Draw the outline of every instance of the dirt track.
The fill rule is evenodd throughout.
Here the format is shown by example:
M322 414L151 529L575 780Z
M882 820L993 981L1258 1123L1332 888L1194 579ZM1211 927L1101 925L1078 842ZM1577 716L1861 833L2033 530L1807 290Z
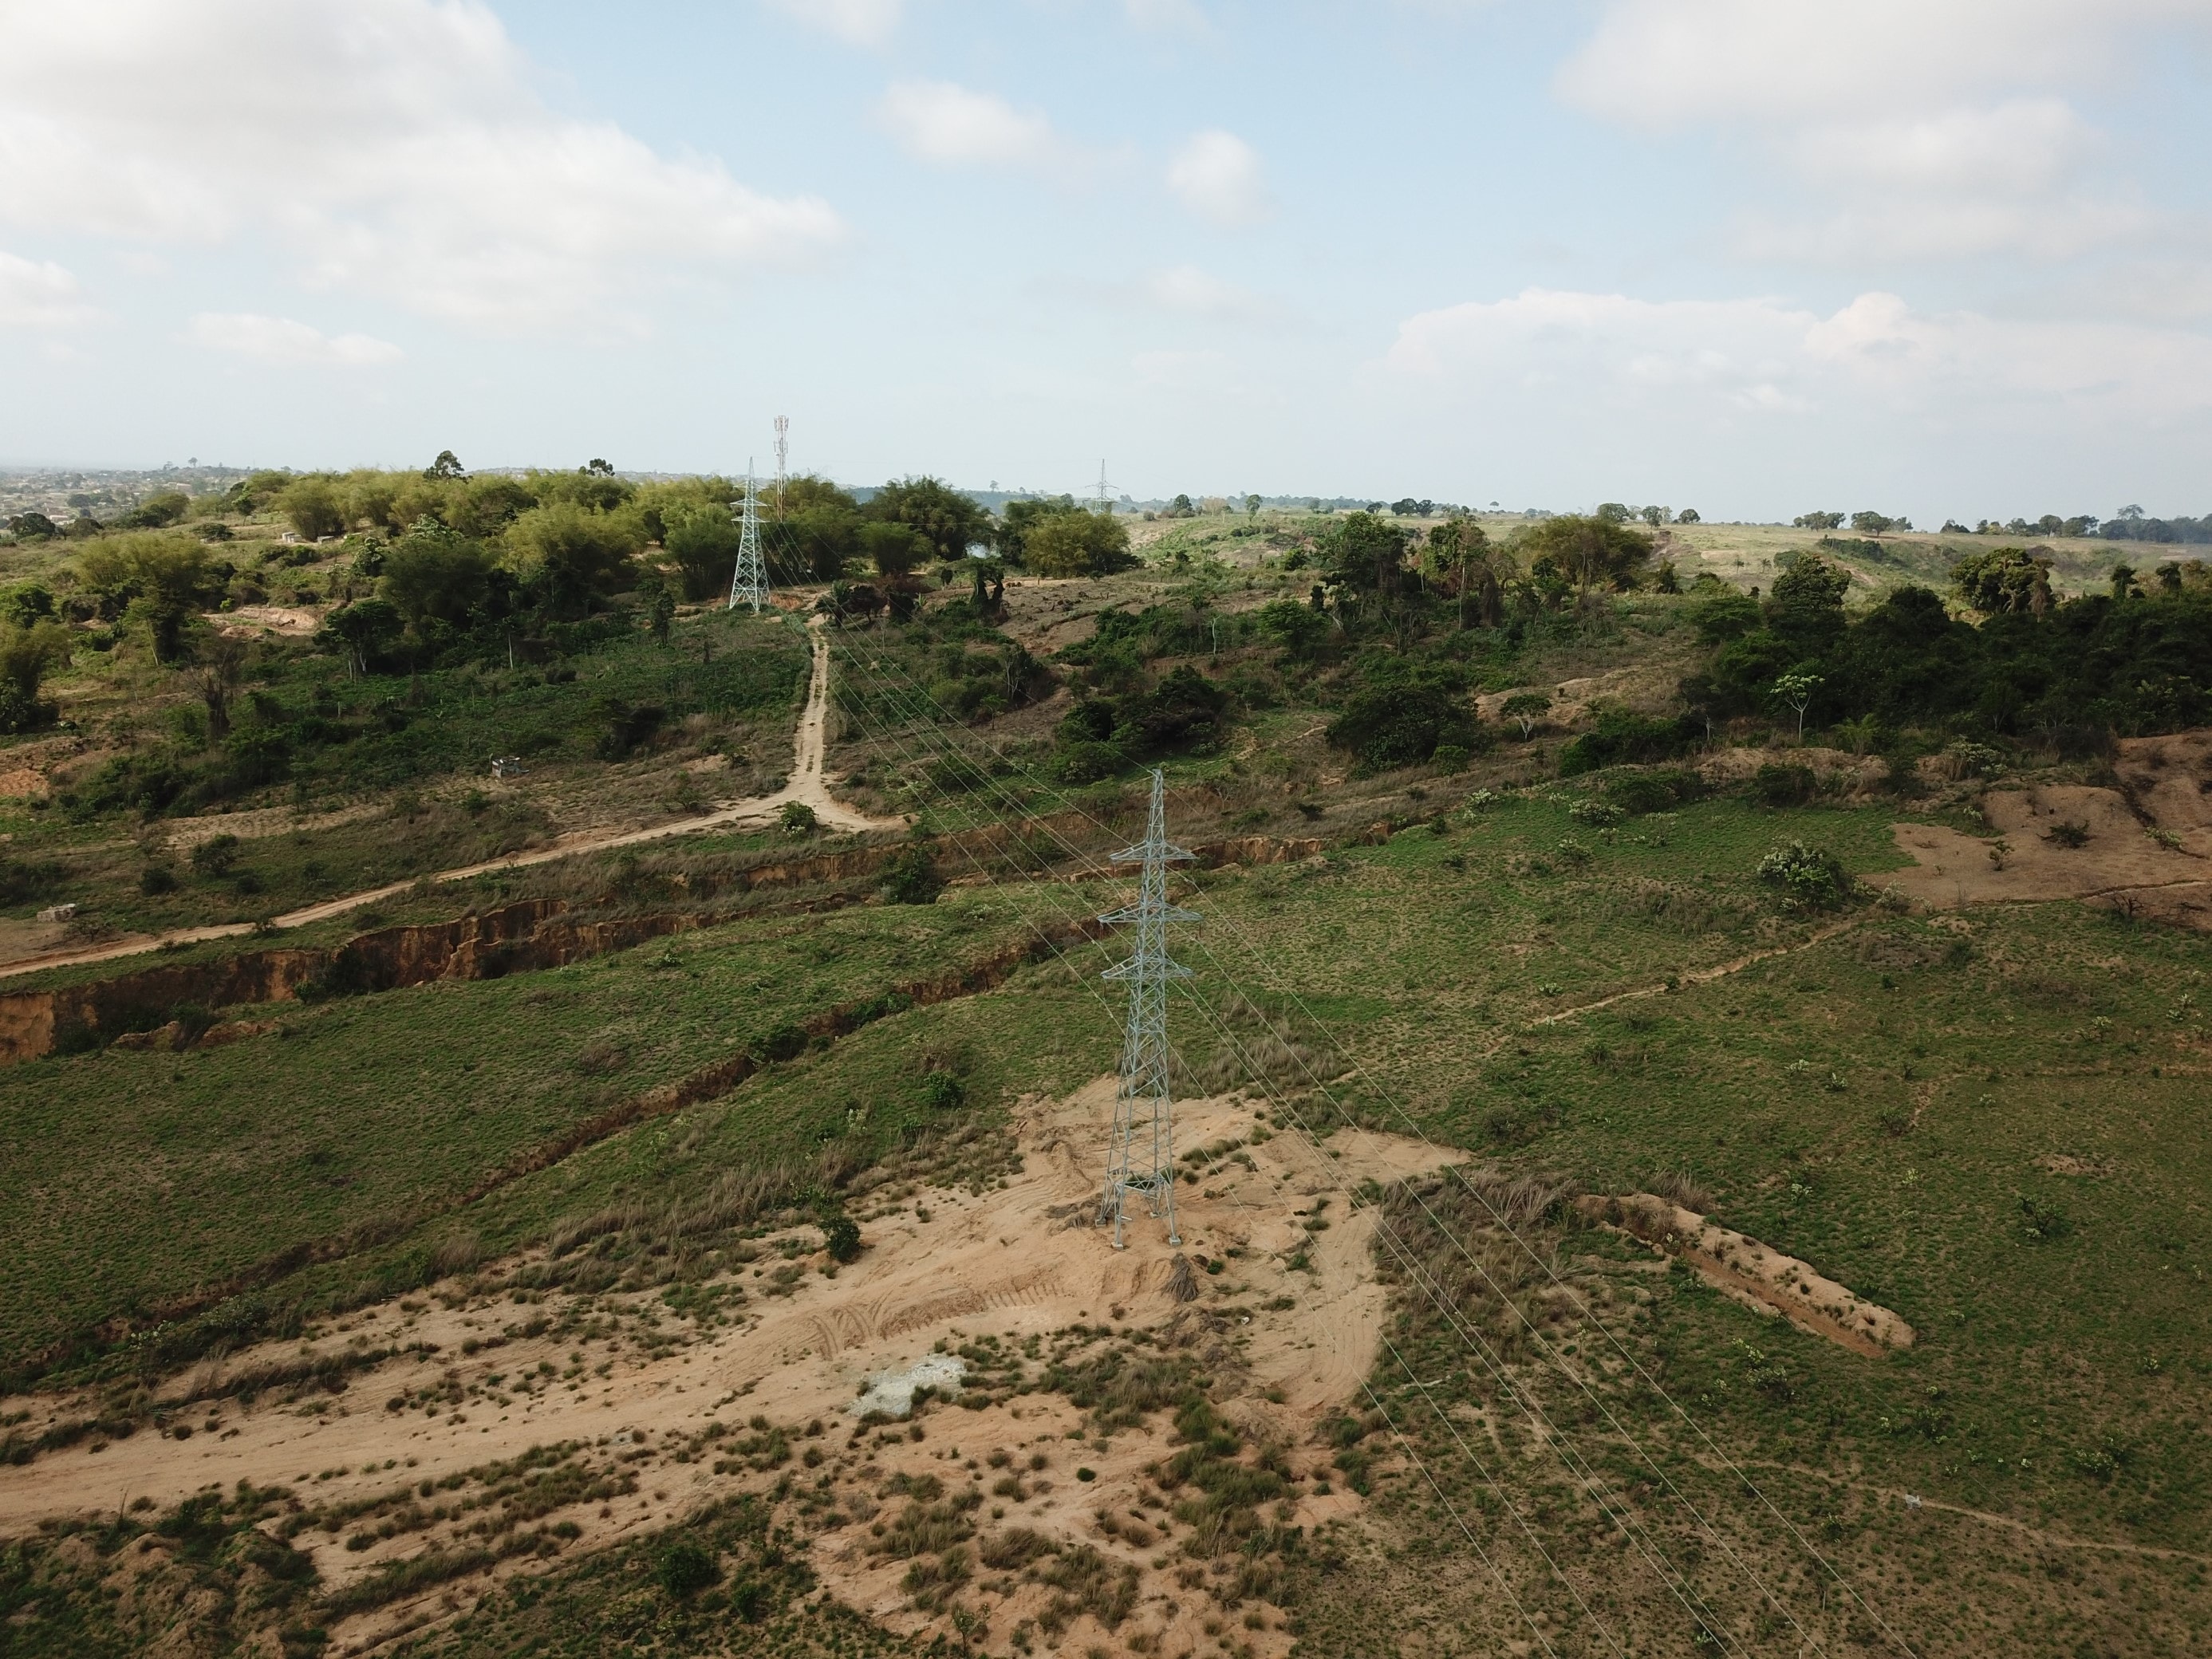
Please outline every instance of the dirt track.
M454 1308L410 1301L371 1309L300 1345L273 1344L230 1358L231 1374L305 1355L434 1342L436 1354L390 1358L334 1400L179 1411L177 1421L216 1412L218 1425L180 1441L145 1431L95 1450L87 1444L50 1454L0 1480L0 1535L21 1534L46 1518L115 1510L144 1498L163 1510L211 1483L281 1485L325 1505L372 1497L562 1442L674 1444L718 1421L835 1425L870 1376L912 1364L938 1345L991 1334L1015 1342L1085 1323L1144 1329L1194 1316L1229 1355L1216 1389L1249 1433L1286 1445L1301 1470L1324 1478L1328 1451L1310 1443L1323 1414L1353 1400L1374 1362L1386 1306L1370 1257L1373 1212L1345 1212L1339 1196L1328 1229L1309 1234L1302 1216L1320 1195L1437 1168L1445 1154L1416 1141L1351 1130L1332 1138L1326 1172L1287 1135L1251 1145L1178 1198L1184 1256L1202 1267L1188 1311L1173 1292L1177 1255L1157 1223L1137 1222L1122 1252L1091 1220L1115 1083L1108 1076L1061 1102L1026 1104L1015 1116L1022 1170L982 1195L935 1191L865 1226L865 1255L832 1279L811 1272L782 1295L738 1272L750 1316L663 1357L615 1359L586 1374L582 1338L518 1334L529 1314L559 1316L558 1295L525 1310L498 1297ZM854 1478L880 1481L900 1471L963 1478L945 1451L1035 1446L1054 1464L1091 1466L1095 1480L1039 1478L1007 1519L1154 1573L1146 1553L1097 1524L1098 1513L1128 1514L1165 1443L1147 1429L1079 1446L1066 1439L1083 1415L1058 1395L1030 1395L983 1409L933 1413L924 1440L884 1439ZM640 1491L602 1508L574 1510L583 1548L668 1523L708 1497L768 1480L715 1475L703 1460L637 1465ZM927 1627L897 1586L902 1566L870 1553L864 1534L831 1532L815 1544L815 1567L840 1597L903 1629ZM433 1541L419 1531L355 1551L313 1532L301 1535L329 1587L339 1587ZM1247 1140L1257 1120L1243 1098L1195 1102L1178 1110L1180 1141L1191 1147ZM450 1605L428 1594L334 1629L335 1652L360 1651ZM1294 1519L1309 1526L1358 1508L1355 1498L1305 1491ZM31 1433L83 1412L88 1400L33 1396ZM1155 1612L1139 1615L1163 1633L1197 1638L1195 1618ZM455 1407L380 1409L383 1401L444 1391ZM659 1310L652 1291L598 1302ZM1289 1636L1269 1630L1256 1650L1280 1656ZM216 1380L205 1374L169 1384L169 1398ZM1293 1273L1285 1258L1304 1248L1311 1269ZM539 1366L564 1382L526 1387ZM1012 1620L994 1616L994 1653Z
M812 809L818 824L848 832L905 828L905 820L872 818L836 800L823 775L830 676L829 646L816 617L808 702L797 726L793 770L784 787L772 793L728 803L702 815L628 830L596 830L559 838L544 847L443 872L427 878L439 883L456 882L503 870L530 866L585 853L613 849L730 826L774 823L787 804L799 803ZM232 922L131 937L73 949L52 951L0 965L0 979L46 969L118 959L177 945L243 936L253 931L252 924ZM412 879L320 902L273 918L273 927L282 930L319 921L406 893L417 884ZM177 845L205 838L196 823L177 831Z

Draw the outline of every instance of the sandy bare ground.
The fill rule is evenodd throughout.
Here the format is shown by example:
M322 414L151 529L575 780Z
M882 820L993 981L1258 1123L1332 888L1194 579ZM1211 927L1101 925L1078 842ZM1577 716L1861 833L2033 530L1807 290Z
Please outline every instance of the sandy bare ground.
M714 829L775 823L787 804L798 803L812 809L818 824L842 832L903 829L907 820L872 818L836 800L823 771L829 700L830 653L816 618L809 699L797 726L793 770L784 787L773 793L729 802L702 815L626 830L592 830L560 837L541 848L436 873L427 878L438 883L456 882L493 872L530 866L581 854L638 845ZM140 954L167 945L241 936L253 931L251 923L230 923L125 937L95 945L27 956L0 965L0 978L53 967L91 963ZM280 930L316 922L408 892L417 884L412 879L330 899L275 917L272 924ZM272 808L265 823L253 823L264 814L235 814L198 821L174 834L175 845L189 845L222 833L268 835L296 826Z
M2138 915L2212 932L2212 732L2126 741L2117 764L2121 789L2050 785L1990 790L1983 805L1992 834L1984 838L1929 824L1898 823L1892 833L1917 867L1881 878L1932 908L1954 908L1972 903L2081 899L2117 906ZM2078 834L2086 836L2077 847L2066 844Z
M204 613L204 620L225 635L250 637L259 633L271 633L295 639L312 636L320 626L323 612L311 608L269 605L248 605L229 611Z
M1577 1200L1577 1208L1592 1219L1638 1238L1662 1254L1686 1261L1705 1280L1732 1298L1766 1316L1780 1316L1800 1328L1871 1358L1913 1344L1916 1333L1896 1313L1857 1297L1849 1288L1817 1273L1808 1264L1661 1197L1638 1193L1618 1200L1588 1195Z
M1156 1222L1138 1221L1120 1252L1094 1217L1115 1083L1108 1076L1060 1102L1025 1102L1015 1115L1020 1170L982 1195L935 1190L866 1222L861 1259L828 1277L818 1253L787 1294L764 1291L758 1269L737 1268L746 1318L662 1356L623 1355L574 1334L523 1335L526 1316L560 1317L560 1293L524 1308L489 1293L462 1306L413 1299L368 1310L299 1344L270 1344L229 1358L229 1374L353 1346L402 1350L337 1396L242 1408L229 1401L177 1413L199 1431L180 1440L147 1430L98 1449L83 1444L0 1473L0 1536L21 1534L47 1518L114 1511L143 1498L163 1510L211 1483L282 1485L319 1504L374 1498L560 1442L659 1449L629 1459L636 1490L569 1510L585 1549L671 1522L713 1497L769 1484L766 1474L714 1473L711 1459L659 1459L718 1422L736 1430L756 1417L838 1451L830 1486L850 1510L873 1512L860 1493L901 1473L938 1475L949 1487L988 1479L979 1459L998 1449L1045 1461L987 1526L1024 1526L1139 1568L1145 1594L1115 1651L1140 1627L1201 1646L1200 1601L1171 1584L1152 1532L1170 1533L1156 1498L1145 1509L1146 1471L1169 1451L1164 1425L1077 1444L1083 1414L1056 1395L1018 1395L980 1411L933 1409L920 1440L887 1431L862 1450L847 1410L870 1377L988 1334L1015 1344L1086 1323L1128 1332L1195 1320L1226 1357L1213 1370L1224 1409L1254 1439L1284 1445L1304 1482L1294 1520L1310 1527L1358 1508L1348 1492L1317 1493L1331 1451L1312 1443L1321 1418L1356 1398L1374 1363L1387 1304L1370 1256L1373 1212L1337 1210L1331 1227L1309 1234L1299 1213L1368 1178L1387 1182L1441 1166L1445 1154L1419 1141L1346 1131L1328 1141L1327 1167L1291 1136L1252 1139L1259 1119L1241 1096L1179 1107L1179 1142L1237 1147L1203 1183L1180 1190L1181 1252ZM898 1584L906 1564L884 1560L856 1528L825 1530L812 1543L815 1568L839 1597L903 1630L927 1628ZM330 1588L445 1541L434 1527L349 1550L334 1533L301 1534ZM362 1652L467 1600L442 1590L359 1616L335 1630L337 1652ZM1006 1638L1042 1589L1014 1585L991 1611L990 1652L1006 1652ZM44 1395L14 1402L33 1410L28 1433L84 1413L90 1399ZM1291 1641L1271 1614L1255 1649L1279 1657ZM597 1298L597 1309L656 1310L648 1293ZM1176 1294L1178 1254L1197 1265L1188 1305ZM1109 1633L1079 1620L1066 1638L1076 1653ZM204 1371L166 1385L173 1401L216 1380ZM1152 1525L1099 1524L1144 1510Z

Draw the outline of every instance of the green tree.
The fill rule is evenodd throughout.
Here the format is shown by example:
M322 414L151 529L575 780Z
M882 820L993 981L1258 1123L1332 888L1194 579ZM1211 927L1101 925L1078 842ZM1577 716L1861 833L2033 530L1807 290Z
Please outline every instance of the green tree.
M53 717L52 705L40 702L40 693L46 675L70 660L73 642L72 631L53 619L36 619L26 627L8 629L0 635L0 729L18 732L44 725Z
M1322 551L1323 562L1333 580L1358 589L1395 595L1398 589L1408 538L1405 530L1368 511L1352 513L1326 533Z
M663 538L663 545L674 564L684 598L694 603L710 599L728 589L740 544L740 532L726 506L706 504L684 509L667 509L667 521Z
M1798 515L1793 521L1794 527L1825 531L1833 531L1843 524L1845 515L1839 512L1814 512Z
M1950 575L1955 592L1970 608L1985 616L2004 613L2045 614L2054 602L2050 579L2051 562L2018 547L2002 547L1970 554L1952 567Z
M557 617L579 618L629 583L634 573L633 559L643 546L642 528L634 513L593 511L574 501L555 501L523 514L507 529L507 545L521 556L549 613Z
M950 560L965 556L969 545L990 540L990 518L980 503L930 476L892 481L878 489L862 509L865 517L874 521L902 523L927 538L939 559Z
M1850 521L1852 528L1863 535L1878 536L1897 528L1909 528L1909 523L1872 511L1862 511L1852 514Z
M328 477L309 477L295 480L284 489L280 507L298 535L311 542L343 534L347 526L346 507L336 485Z
M2124 601L2138 595L2137 572L2134 567L2125 562L2117 562L2112 568L2109 578L2111 597L2116 601Z
M366 674L387 647L398 637L404 622L396 606L380 598L359 600L327 614L321 631L342 650L349 673Z
M1003 509L994 539L999 552L1009 563L1018 567L1025 565L1028 533L1047 518L1079 510L1072 495L1016 499L1007 502Z
M1470 611L1486 627L1497 627L1503 622L1504 585L1514 575L1510 554L1491 540L1480 526L1469 518L1455 517L1436 529L1428 538L1425 556L1432 574L1442 580L1457 597L1461 629L1470 626Z
M1824 682L1820 676L1806 672L1792 672L1778 677L1771 690L1776 701L1794 710L1797 717L1797 735L1799 742L1802 743L1806 714L1817 692Z
M1244 503L1248 516L1255 517L1262 503L1261 496L1255 493L1246 495Z
M461 628L488 593L495 562L485 548L434 520L420 520L386 552L381 578L381 591L418 636L433 623Z
M76 561L77 580L103 617L144 623L159 662L173 663L182 654L185 628L193 614L220 601L229 570L212 566L205 545L189 536L171 531L110 538L86 549Z
M902 523L886 521L864 523L860 531L860 548L880 575L889 580L905 576L932 554L933 544L927 537Z
M1671 516L1670 510L1662 506L1648 505L1642 508L1640 515L1647 525L1655 531L1669 522Z
M1053 514L1036 523L1027 532L1025 552L1030 566L1043 575L1062 577L1106 574L1129 562L1127 530L1118 516L1081 510Z
M463 468L453 452L449 449L441 450L431 465L424 470L423 477L435 479L455 479L465 476Z
M1533 566L1538 559L1548 556L1583 597L1598 589L1622 591L1635 587L1653 555L1653 540L1648 532L1630 528L1625 521L1600 516L1563 515L1542 521L1522 532L1521 544Z
M1817 649L1842 633L1844 624L1844 601L1852 580L1848 568L1811 553L1802 555L1775 580L1766 615L1772 631L1804 650Z
M1529 691L1517 693L1507 698L1501 706L1500 712L1520 726L1524 742L1531 738L1535 723L1552 708L1553 700L1547 694Z
M126 529L152 529L165 528L180 523L190 511L191 500L184 491L173 489L156 493L118 521L118 526Z

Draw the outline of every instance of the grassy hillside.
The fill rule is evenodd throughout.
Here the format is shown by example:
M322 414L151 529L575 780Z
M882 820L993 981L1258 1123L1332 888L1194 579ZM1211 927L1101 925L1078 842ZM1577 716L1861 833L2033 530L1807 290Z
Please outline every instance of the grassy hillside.
M1161 1455L1206 1475L1310 1462L1365 1505L1302 1534L1252 1498L1234 1535L1186 1517L1158 1553L1220 1638L1321 1654L1883 1651L2153 1656L2197 1650L2212 1628L2207 1232L2198 1118L2208 1059L2203 939L2074 902L1917 910L1884 890L1901 820L1976 831L1989 784L2108 778L2112 736L1905 702L1858 597L1810 623L1784 604L1715 628L1715 592L1571 594L1467 629L1435 574L1310 601L1331 529L1277 514L1160 530L1135 568L1076 580L1012 580L1002 613L935 588L914 623L836 629L833 773L851 800L921 821L900 864L794 879L739 919L559 968L228 1012L274 1027L216 1048L111 1048L0 1071L0 1358L18 1368L56 1349L109 1433L150 1419L147 1390L226 1344L295 1334L446 1275L455 1305L495 1307L482 1264L558 1243L526 1285L703 1296L739 1240L915 1202L919 1182L978 1188L1006 1170L1024 1097L1061 1096L1114 1065L1119 993L1096 978L1120 948L1070 936L1127 894L1094 860L1128 839L1146 765L1168 769L1172 834L1217 850L1176 890L1205 919L1173 941L1195 975L1170 1011L1184 1094L1239 1089L1313 1172L1297 1214L1307 1235L1378 1208L1387 1338L1364 1389L1291 1447L1237 1446L1237 1370L1227 1340L1127 1405ZM287 710L331 690L363 817L246 841L232 867L149 895L116 808L21 810L15 857L51 859L134 927L232 913L241 869L289 900L352 872L410 873L465 854L503 805L470 806L460 757L544 730L542 830L595 791L658 787L733 725L632 764L599 752L611 700L678 702L710 629L758 746L787 719L800 659L788 633L704 616L679 622L673 653L635 633L577 654L578 680L524 686L472 667L428 672L421 716L381 732L333 662L307 650L266 682ZM682 1523L722 1575L711 1606L665 1573L675 1533L592 1548L456 1599L419 1652L898 1651L902 1638L810 1599L807 1480L817 1458ZM230 1596L283 1504L243 1495L216 1512L77 1523L10 1549L0 1594L25 1652L127 1651L140 1639L100 1578L141 1539L198 1539ZM1747 1310L1564 1200L1660 1189L1900 1315L1913 1346L1873 1359ZM738 836L507 873L453 899L557 896L587 917L702 908L769 844ZM1684 688L1761 637L1832 653L1889 700L1802 750L1777 711L1685 713ZM1352 1125L1432 1139L1490 1176L1334 1190L1327 1143ZM1787 538L1688 526L1706 562L1769 558ZM199 1626L210 1649L278 1632L230 1610ZM742 1054L760 1062L678 1103L670 1088ZM1966 642L2044 647L2039 613ZM1532 1194L1510 1236L1476 1194ZM1034 1385L1096 1405L1097 1383L1064 1370ZM301 1589L286 1652L321 1651ZM2178 626L2195 599L2128 600ZM793 836L773 843L794 857L854 845ZM716 1622L745 1583L758 1626ZM416 891L393 913L434 916L441 894ZM1502 699L1540 691L1523 729Z

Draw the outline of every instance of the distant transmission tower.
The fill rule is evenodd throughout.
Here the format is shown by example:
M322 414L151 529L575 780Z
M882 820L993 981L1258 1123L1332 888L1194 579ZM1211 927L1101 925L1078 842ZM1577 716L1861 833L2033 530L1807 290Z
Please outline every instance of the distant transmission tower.
M1129 984L1127 1018L1099 1224L1113 1224L1115 1249L1123 1248L1127 1202L1132 1194L1143 1195L1152 1215L1166 1217L1170 1244L1181 1245L1174 1212L1174 1162L1166 1000L1168 981L1189 976L1190 970L1172 962L1167 953L1166 924L1198 920L1196 913L1170 905L1167 896L1167 865L1194 855L1164 839L1164 774L1153 770L1148 827L1144 842L1114 855L1114 862L1142 861L1139 896L1135 905L1099 917L1104 924L1136 924L1134 953L1103 975Z
M1097 484L1097 511L1103 514L1110 513L1112 507L1109 492L1114 487L1107 480L1105 462L1102 458L1100 475Z
M741 602L749 604L756 616L769 603L770 591L760 544L757 493L750 461L748 474L739 512L741 538L727 608L733 611Z
M775 511L779 520L784 514L784 489L787 468L788 417L780 415L775 419L776 465L775 489Z

